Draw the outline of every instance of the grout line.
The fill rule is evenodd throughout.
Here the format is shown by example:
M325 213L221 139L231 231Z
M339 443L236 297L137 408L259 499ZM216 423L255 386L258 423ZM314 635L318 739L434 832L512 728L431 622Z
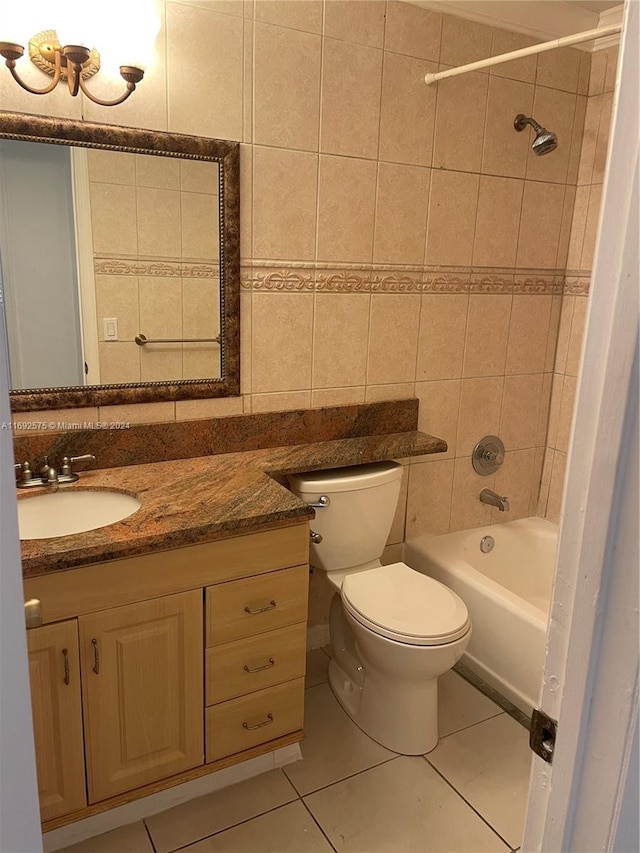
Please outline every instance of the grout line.
M301 798L300 800L303 806L306 810L322 834L333 851L337 853L337 851L330 839L317 819L305 801Z
M508 848L510 850L512 850L512 846L466 798L432 763L426 756L421 756L425 761L443 780L466 804L483 822Z
M376 251L376 235L378 219L380 188L380 173L381 169L380 154L383 100L384 86L385 58L384 46L386 39L387 5L385 2L385 12L383 22L383 33L380 69L380 86L378 96L378 114L377 131L375 188L373 204L373 211L371 241L371 263L375 263Z
M522 375L524 376L531 375L531 373L519 374L507 374L507 367L509 347L509 342L511 338L512 329L513 309L514 295L510 294L509 313L507 325L507 337L504 357L503 372L498 375L502 377L501 402L500 400L499 430L502 435L504 430L503 418L505 414L505 389L507 378L516 375ZM537 440L537 428L535 439Z
M383 21L382 46L382 57L380 73L380 88L378 105L379 111L377 133L377 145L376 150L377 154L376 159L378 163L378 169L379 171L381 137L382 115L385 69L385 56L386 30L388 14L388 5L385 1ZM374 224L374 237L375 235L375 222Z
M190 841L187 843L171 849L170 853L177 853L177 851L186 850L195 844L220 835L228 831L250 822L265 815L279 810L300 800L299 795L289 801L275 806L245 819L204 836ZM258 777L249 777L253 779ZM234 784L242 784L240 782ZM276 768L281 770L283 768ZM228 790L224 788L222 790ZM216 793L215 791L210 793Z
M147 826L145 817L144 819L143 817L142 822L145 830L154 853L157 853L157 849L154 844L152 836L148 826Z
M499 706L497 706L498 710L497 711L482 719L464 726L447 733L447 734L439 737L439 743L454 735L479 725L504 714L508 713Z
M369 771L387 764L405 756L395 754L391 757L383 760L372 765L333 781L299 796L304 801L304 797L309 797L343 782L357 777Z
M488 139L489 119L489 102L492 86L491 81L497 79L487 72L487 81L485 93L485 105L483 127L482 145L480 153L480 165L479 172L482 173L485 156L488 150Z
M322 11L322 21L320 39L320 55L318 97L318 124L317 147L316 188L315 219L315 234L314 255L317 264L319 252L320 197L321 160L323 155L322 146L323 116L323 101L325 65L325 47L326 43L325 28L325 21L326 9L323 2ZM316 274L314 271L314 292L316 288Z

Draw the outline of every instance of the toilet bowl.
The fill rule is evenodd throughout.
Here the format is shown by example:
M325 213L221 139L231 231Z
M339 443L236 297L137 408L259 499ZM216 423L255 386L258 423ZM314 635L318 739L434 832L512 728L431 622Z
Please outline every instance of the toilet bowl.
M437 679L460 659L469 641L472 627L465 604L451 589L399 562L383 567L379 561L394 517L402 475L402 465L387 462L290 476L290 488L307 502L316 506L311 553L312 566L323 571L336 591L330 609L330 638L334 653L329 668L329 683L340 704L359 727L387 749L406 755L424 754L436 747L438 740L437 705Z

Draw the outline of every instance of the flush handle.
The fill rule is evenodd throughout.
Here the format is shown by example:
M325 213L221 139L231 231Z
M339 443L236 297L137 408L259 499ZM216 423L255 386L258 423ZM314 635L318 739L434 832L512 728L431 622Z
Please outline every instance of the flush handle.
M314 531L310 530L310 539L313 544L318 545L323 541L323 539L322 535Z
M318 501L313 503L307 504L311 507L315 509L325 508L329 506L331 502L329 497L325 495L321 495L318 499Z

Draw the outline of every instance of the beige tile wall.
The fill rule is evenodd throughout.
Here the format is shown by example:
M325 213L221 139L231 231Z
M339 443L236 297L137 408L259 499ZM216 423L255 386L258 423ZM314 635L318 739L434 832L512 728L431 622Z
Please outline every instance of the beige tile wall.
M538 512L556 523L559 519L564 486L566 465L588 301L588 291L595 244L611 119L611 113L619 48L613 47L593 54L585 113L584 133L578 163L576 195L569 242L565 291L563 298L556 355L553 374L546 448Z
M535 511L543 460L564 274L573 238L574 209L592 224L598 195L590 182L576 192L588 101L590 55L572 49L531 57L426 87L424 73L530 44L533 39L392 0L307 0L301 3L272 0L157 0L163 21L153 66L136 94L122 107L107 110L57 93L52 100L28 98L0 75L0 91L5 107L233 139L241 142L242 265L242 398L101 408L86 417L144 422L418 396L420 400L420 428L446 438L450 451L436 458L418 459L406 465L405 486L385 558L396 559L404 536L442 531L504 519L476 499L484 485L510 495L513 518ZM471 469L470 454L476 441L490 431L505 436L508 457L498 477L478 478ZM557 131L561 144L552 155L537 159L530 150L531 132L519 134L511 128L515 113L532 111L537 120ZM46 420L65 420L63 411Z
M133 339L140 331L148 338L214 338L220 333L218 206L218 166L214 164L120 152L88 150L87 158L95 268L95 283L100 382L111 383L209 378L220 376L220 348L214 343L136 346ZM118 326L118 341L105 337L104 318L116 318Z

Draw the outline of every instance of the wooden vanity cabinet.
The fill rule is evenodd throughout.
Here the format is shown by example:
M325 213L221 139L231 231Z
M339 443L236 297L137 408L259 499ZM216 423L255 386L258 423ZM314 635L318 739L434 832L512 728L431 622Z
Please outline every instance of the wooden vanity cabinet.
M43 821L83 808L86 804L82 715L77 620L70 620L29 630L27 634L33 722L41 816Z
M202 764L204 751L202 723L203 688L202 591L195 590L79 617L85 738L89 802L93 803Z
M31 686L42 817L44 832L302 739L308 580L308 525L298 524L197 545L24 579L25 599L40 599L45 626L27 631L31 665Z

